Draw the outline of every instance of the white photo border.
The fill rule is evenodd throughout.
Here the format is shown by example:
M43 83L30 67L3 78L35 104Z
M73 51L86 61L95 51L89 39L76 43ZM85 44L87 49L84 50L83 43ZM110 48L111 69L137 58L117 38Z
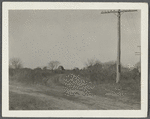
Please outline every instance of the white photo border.
M148 109L148 4L146 3L118 3L112 2L108 3L94 2L85 2L87 3L81 2L3 2L2 5L2 116L5 117L131 117L129 118L136 117L147 117ZM49 110L51 111L44 110L34 111L36 110L28 111L10 111L9 108L9 79L8 74L9 50L9 41L8 43L9 36L8 27L9 23L8 16L9 10L103 10L105 9L134 9L141 10L141 110L74 110Z

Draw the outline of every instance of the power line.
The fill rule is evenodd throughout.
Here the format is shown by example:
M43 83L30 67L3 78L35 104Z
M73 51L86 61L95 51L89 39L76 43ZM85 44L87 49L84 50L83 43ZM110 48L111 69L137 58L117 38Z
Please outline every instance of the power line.
M138 10L110 10L108 11L102 11L101 14L112 13L116 13L121 12L119 13L129 12L133 12Z

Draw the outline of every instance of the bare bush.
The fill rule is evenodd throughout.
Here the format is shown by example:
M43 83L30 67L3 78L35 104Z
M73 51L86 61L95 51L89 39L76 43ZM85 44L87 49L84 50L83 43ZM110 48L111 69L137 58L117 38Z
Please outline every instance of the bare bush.
M76 67L72 70L75 71L79 71L79 69L80 68Z
M56 69L60 63L59 61L50 61L48 65L48 67L52 70Z
M33 70L39 71L43 70L39 67L38 67Z
M12 58L11 60L10 58L9 64L9 68L16 69L18 69L23 68L23 64L21 60L18 58Z
M97 60L93 59L88 59L86 63L85 61L85 67L87 67L87 68L92 66L96 64L101 64L101 62Z
M47 70L47 69L46 65L44 68L43 66L43 70Z
M59 66L58 69L59 70L65 70L63 66Z

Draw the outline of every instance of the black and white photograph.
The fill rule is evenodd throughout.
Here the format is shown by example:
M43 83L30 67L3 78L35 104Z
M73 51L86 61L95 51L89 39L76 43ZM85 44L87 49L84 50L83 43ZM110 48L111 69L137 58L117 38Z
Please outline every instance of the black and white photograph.
M3 66L2 70L3 74L2 83L2 110L3 116L12 117L85 117L147 117L148 68L148 5L145 3L83 3L74 3L60 2L56 3L48 2L35 3L21 2L3 2L3 14L2 18L3 26Z

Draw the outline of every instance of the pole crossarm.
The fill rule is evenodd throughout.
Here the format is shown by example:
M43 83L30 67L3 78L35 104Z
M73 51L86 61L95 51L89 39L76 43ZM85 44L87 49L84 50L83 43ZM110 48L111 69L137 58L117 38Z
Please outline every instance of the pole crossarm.
M113 13L124 12L134 12L138 10L109 10L107 11L102 11L101 14Z
M134 52L137 53L141 53L139 52Z
M141 55L141 52L135 52L135 55ZM136 46L139 48L141 48L141 46Z
M135 55L141 55L141 52L135 52Z
M141 55L141 53L137 53L137 54L135 52L135 56L136 55Z

